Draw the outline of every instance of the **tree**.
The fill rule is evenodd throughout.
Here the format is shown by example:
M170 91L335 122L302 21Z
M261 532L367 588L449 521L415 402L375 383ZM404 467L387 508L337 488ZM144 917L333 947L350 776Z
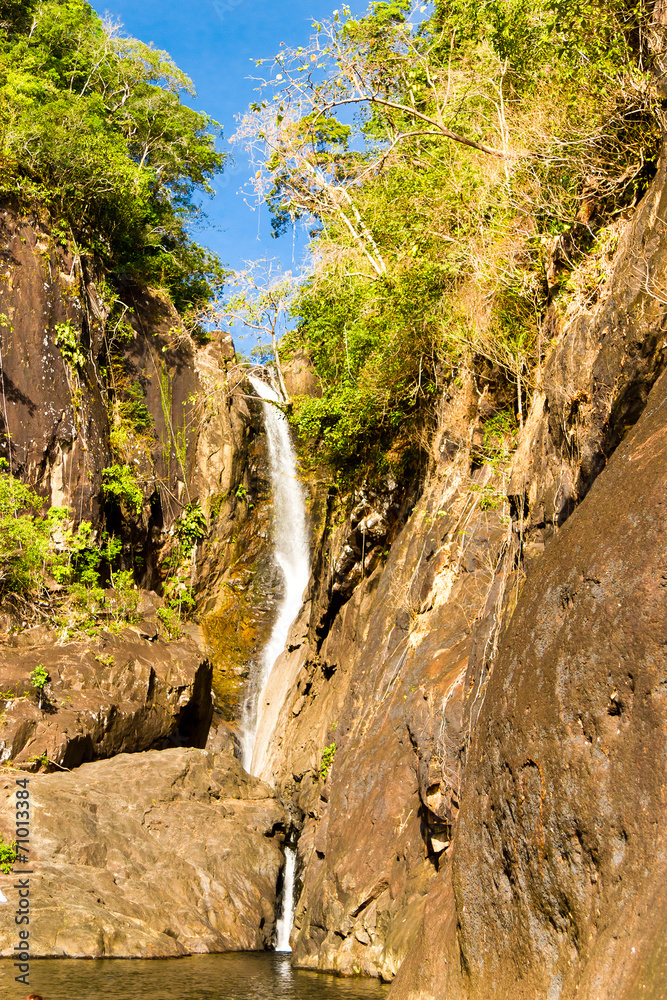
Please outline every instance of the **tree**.
M212 193L212 179L223 167L224 155L215 148L220 129L216 122L184 105L180 96L195 93L192 83L167 54L121 34L117 23L102 21L84 0L46 0L26 5L9 4L0 34L0 139L3 161L0 188L47 203L82 251L93 252L117 275L168 287L181 308L203 303L220 288L224 275L217 258L192 242L188 228L202 215L194 199L196 192Z
M233 291L227 302L211 308L206 315L207 320L219 326L228 323L239 323L259 340L256 351L262 353L266 345L261 341L269 341L282 397L286 402L288 397L279 356L278 343L286 328L286 321L298 283L292 272L283 272L276 261L264 259L253 262L247 262L244 270L231 273L227 288Z
M428 17L404 0L372 3L361 18L344 6L329 23L316 23L309 44L259 62L271 70L258 80L259 96L242 118L235 139L245 145L255 164L251 190L272 209L276 233L300 219L312 228L310 276L297 287L291 312L296 324L283 339L282 356L299 349L309 353L323 390L321 399L295 400L295 421L305 436L319 440L336 468L381 468L417 443L439 391L466 369L479 378L506 379L521 422L539 363L541 317L552 294L544 275L556 239L567 242L569 268L593 246L596 231L640 196L653 171L660 141L659 112L646 61L646 11L622 0L488 0L446 0Z
M377 277L387 273L387 264L370 227L360 213L354 195L359 186L386 166L397 147L406 147L405 156L420 156L425 138L453 141L490 155L513 158L515 153L489 145L488 138L506 140L502 125L502 67L499 59L488 59L482 72L452 68L451 60L442 62L443 32L430 33L424 24L415 29L414 12L405 0L394 0L390 3L373 3L366 18L353 19L347 6L330 22L315 23L315 33L307 47L284 48L272 61L274 76L258 80L262 100L253 103L242 119L233 140L244 143L257 168L253 184L257 195L270 201L277 230L291 218L315 217L325 228L329 221L342 225ZM348 106L360 106L365 116L356 130L335 113ZM464 131L454 131L448 123L452 118L465 123ZM500 113L501 127L488 124L494 109ZM271 99L264 98L265 91L272 91Z

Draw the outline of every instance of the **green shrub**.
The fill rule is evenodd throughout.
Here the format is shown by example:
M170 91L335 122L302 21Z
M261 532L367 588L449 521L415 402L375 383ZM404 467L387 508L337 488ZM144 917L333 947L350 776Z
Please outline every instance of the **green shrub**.
M333 741L329 746L325 746L322 751L320 767L320 778L325 781L333 764L336 751L336 745Z
M48 673L41 663L30 674L31 683L37 693L38 707L41 709L47 700L45 694L45 688L50 678Z
M82 349L71 321L67 321L56 325L55 345L58 347L63 358L73 371L77 371L84 368L86 360L85 355Z
M207 535L207 524L205 515L198 501L186 505L176 524L176 532L184 555L189 555L196 544Z
M43 666L44 665L40 664L30 673L30 678L32 686L41 694L49 680L49 674Z
M5 875L9 875L17 859L17 842L5 842L4 838L0 834L0 871Z
M143 508L143 494L131 469L126 465L115 465L102 470L102 490L105 500L111 501L117 504L120 509L124 508L136 516L140 515Z
M167 605L158 609L157 615L164 627L167 634L168 638L173 639L179 638L181 634L181 616L177 607Z
M52 618L63 628L90 632L99 629L99 616L112 625L135 620L139 594L135 588L133 572L117 568L123 550L121 539L105 532L97 538L89 521L81 522L75 530L67 523L73 514L66 508L50 508L43 516L40 512L44 501L31 489L0 467L0 593L9 594L17 592L27 596L44 593L44 585L49 576L65 589L64 596L58 596L59 610L54 607ZM135 512L139 502L132 488L134 482L121 475L109 477L119 503L133 503ZM41 665L30 675L33 686L41 695L48 676ZM180 602L183 606L192 600L188 593ZM114 589L113 598L105 586L109 582Z
M52 535L56 529L70 515L66 509L50 508L44 517L40 515L44 501L32 488L22 483L6 471L0 471L0 590L24 592L39 589L43 583L45 571L57 574L65 562L65 556L56 550L52 542Z

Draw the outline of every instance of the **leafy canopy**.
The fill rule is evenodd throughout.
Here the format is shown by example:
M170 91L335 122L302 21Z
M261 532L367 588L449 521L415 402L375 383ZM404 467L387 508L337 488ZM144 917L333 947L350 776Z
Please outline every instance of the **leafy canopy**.
M95 252L120 278L137 279L170 289L178 308L205 302L222 282L223 272L216 257L192 242L187 232L200 213L195 200L200 192L211 194L213 177L222 169L224 157L216 148L217 122L182 103L181 96L195 94L192 83L167 54L119 33L117 26L101 19L84 0L15 0L3 3L0 24L0 191L47 202L82 247Z
M282 342L283 360L300 351L311 357L322 389L321 399L295 399L294 421L305 438L319 442L334 468L358 474L421 447L423 428L443 390L466 369L505 386L521 423L538 363L542 316L554 293L545 278L556 240L566 238L568 268L593 245L596 233L638 199L654 170L660 135L658 102L651 82L648 15L642 3L610 0L442 0L428 18L405 0L371 3L365 16L357 17L344 5L329 22L317 23L307 46L282 50L268 61L259 96L242 119L236 137L255 160L254 193L273 209L276 232L302 218L312 227L311 273L292 299L293 329Z

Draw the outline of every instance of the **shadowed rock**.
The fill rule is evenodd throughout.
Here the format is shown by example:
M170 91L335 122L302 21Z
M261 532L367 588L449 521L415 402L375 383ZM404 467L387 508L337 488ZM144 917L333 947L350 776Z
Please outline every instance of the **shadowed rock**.
M667 981L667 811L663 787L667 763L667 657L663 632L667 611L665 519L667 515L667 376L663 375L651 392L645 412L581 504L540 558L531 565L516 611L503 638L476 729L466 773L453 864L454 896L442 885L437 888L442 904L423 925L420 948L431 953L428 962L415 949L391 993L397 1000L426 1000L445 996L450 1000L533 1000L537 995L567 1000L660 1000Z
M127 628L122 635L56 645L57 634L42 627L15 637L19 648L8 645L0 647L3 725L0 729L0 759L36 770L38 757L65 768L126 752L136 752L158 747L170 738L178 745L205 747L212 716L211 687L212 666L192 640L186 638L173 642L143 640L136 629ZM30 673L41 664L51 677L41 700L31 683Z

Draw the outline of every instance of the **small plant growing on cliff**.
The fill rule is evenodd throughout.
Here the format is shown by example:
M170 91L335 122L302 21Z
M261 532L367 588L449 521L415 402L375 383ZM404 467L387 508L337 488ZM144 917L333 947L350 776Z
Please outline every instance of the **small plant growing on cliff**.
M0 871L6 875L10 874L17 859L17 846L16 842L6 842L0 834Z
M195 609L196 603L192 593L192 587L183 565L165 582L164 588L165 606L159 609L157 614L162 623L169 638L179 638L183 619L187 618Z
M84 368L86 359L85 355L77 338L76 333L70 320L55 325L55 343L66 363L75 371Z
M176 531L184 555L189 555L196 544L207 535L207 525L204 513L199 503L195 502L186 505L176 525Z
M102 491L105 499L114 502L120 507L124 507L137 516L141 514L143 506L143 494L130 467L123 465L116 465L102 469Z
M51 763L45 750L42 755L37 755L31 758L30 757L30 762L37 765L37 771L39 771L43 768L45 772L48 772L50 763Z
M333 764L336 751L336 745L333 741L329 746L325 746L322 752L320 768L320 778L325 781Z
M176 639L180 637L181 633L181 617L177 607L165 606L158 609L157 616L161 622L169 639Z
M243 484L239 484L235 492L235 498L247 504L249 510L253 510L254 505L250 499L248 491Z
M209 514L211 522L214 522L219 516L226 494L223 492L219 492L212 496L209 502Z
M33 489L2 469L0 473L0 590L23 593L38 590L42 586L46 570L54 574L65 559L52 542L52 535L68 514L67 510L59 508L50 508L44 517L39 515L44 501Z
M45 688L49 681L49 674L42 664L38 664L30 674L31 683L37 694L38 700L38 707L41 709L46 699L45 692Z

